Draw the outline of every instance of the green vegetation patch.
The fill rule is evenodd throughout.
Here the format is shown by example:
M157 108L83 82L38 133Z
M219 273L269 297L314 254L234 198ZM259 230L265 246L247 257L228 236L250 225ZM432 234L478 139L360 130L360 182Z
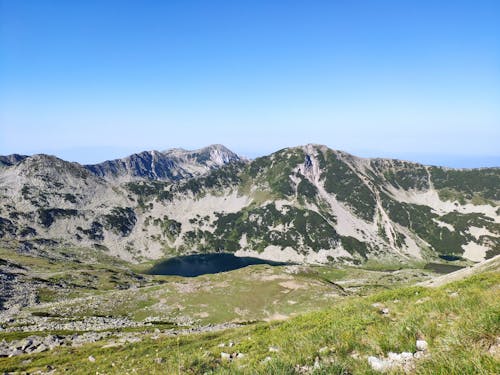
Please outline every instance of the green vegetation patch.
M40 208L38 211L38 217L40 224L47 228L53 224L56 219L63 218L68 218L76 216L79 214L77 210L73 209L50 208L46 209Z
M353 237L349 236L342 236L341 241L343 248L351 254L354 255L355 253L359 254L362 258L366 260L367 259L367 255L369 251L370 246L368 243L360 241L357 239Z
M463 199L472 200L477 194L487 200L500 201L500 168L487 168L464 170L458 170L435 167L430 167L430 171L435 189L450 189L464 194Z
M253 183L265 182L269 187L271 191L279 197L287 197L295 194L295 190L289 177L292 173L293 169L305 161L305 155L302 149L294 148L281 150L268 156L258 158L248 165L246 173Z
M157 218L153 220L153 224L159 226L160 226L163 235L168 238L172 240L174 240L181 232L182 224L176 220L170 219L166 215L161 219Z
M325 190L330 193L335 194L337 199L348 204L354 211L356 215L367 221L373 221L376 209L376 199L373 192L370 189L351 167L343 161L339 159L337 155L329 149L324 157L321 153L319 154L320 164L326 166L323 170L322 176L325 180Z
M392 220L410 229L427 242L440 254L450 254L459 255L463 254L462 246L469 242L474 237L459 228L452 231L446 227L438 225L433 219L444 220L444 218L432 212L430 207L426 206L399 202L395 201L385 194L381 194L382 205Z
M396 188L400 188L406 190L414 189L417 190L425 190L429 188L429 174L426 167L420 164L403 161L394 159L389 161L381 159L375 159L370 162L372 168L377 171L379 175L382 175L387 182ZM381 185L382 180L376 181Z
M250 207L236 213L226 214L217 214L213 236L207 240L215 251L235 251L240 248L239 241L245 235L250 248L262 252L268 245L274 245L282 248L291 247L299 251L309 249L315 250L335 248L340 238L330 223L321 215L313 211L285 205L282 210L278 210L274 203L259 207Z
M134 210L130 207L116 207L112 209L111 213L103 217L105 224L106 229L114 231L114 232L123 236L128 236L133 229L137 220Z

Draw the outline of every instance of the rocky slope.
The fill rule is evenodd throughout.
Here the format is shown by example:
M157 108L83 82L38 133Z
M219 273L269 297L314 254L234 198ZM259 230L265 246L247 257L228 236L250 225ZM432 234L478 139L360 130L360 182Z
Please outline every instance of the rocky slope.
M162 152L156 151L146 151L120 159L109 161L94 165L87 165L84 167L97 176L113 181L128 181L145 179L154 180L164 180L173 181L201 175L211 170L226 164L239 161L240 157L222 145L213 145L199 150L189 151L182 149L173 149Z
M146 152L92 166L83 166L44 155L27 157L13 156L0 158L0 238L24 252L41 252L56 246L91 247L129 261L152 259L183 253L225 251L277 260L316 263L334 262L359 263L369 259L426 259L439 256L449 259L460 257L479 262L500 252L500 168L460 170L426 166L397 160L360 158L319 145L309 145L287 149L250 161L243 160L222 146L218 145L195 151L173 150L165 152Z

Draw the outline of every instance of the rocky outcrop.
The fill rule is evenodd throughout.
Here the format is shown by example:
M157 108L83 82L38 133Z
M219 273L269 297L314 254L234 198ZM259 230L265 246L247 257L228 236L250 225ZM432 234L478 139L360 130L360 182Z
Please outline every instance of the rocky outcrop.
M256 256L270 260L303 263L343 263L358 264L373 258L399 260L434 258L480 261L500 254L500 209L498 192L500 169L454 170L389 159L364 159L319 145L309 145L286 149L246 162L220 144L193 151L177 149L160 152L146 152L92 166L83 166L46 155L37 155L25 158L9 156L0 171L0 237L11 241L22 251L48 251L54 246L92 247L129 261L160 258L172 253L233 252L240 256Z
M212 145L202 149L191 151L180 149L173 149L161 152L159 151L146 151L123 158L104 162L99 164L91 165L86 165L85 168L97 176L110 180L130 181L143 179L154 180L176 181L201 175L211 170L233 162L240 161L238 155L221 145Z

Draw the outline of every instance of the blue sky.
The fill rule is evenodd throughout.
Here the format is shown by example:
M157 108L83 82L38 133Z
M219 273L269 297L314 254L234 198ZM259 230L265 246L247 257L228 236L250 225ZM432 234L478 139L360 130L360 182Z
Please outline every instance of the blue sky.
M362 156L397 157L435 164L464 167L500 165L500 1L383 1L332 0L328 1L132 1L0 0L0 153L51 153L75 162L92 163L143 150L182 147L190 149L218 142L250 158L298 144L319 143Z

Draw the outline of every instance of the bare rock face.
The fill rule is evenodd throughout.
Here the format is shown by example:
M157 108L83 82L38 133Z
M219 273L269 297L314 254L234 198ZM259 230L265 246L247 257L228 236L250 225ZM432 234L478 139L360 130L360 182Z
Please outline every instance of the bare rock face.
M239 156L228 149L221 145L212 145L202 149L191 151L180 149L173 149L161 152L159 151L146 151L136 154L131 155L125 158L108 161L94 165L86 165L85 168L97 176L110 180L130 181L143 179L154 180L176 181L201 175L209 171L230 163L235 162L240 160Z
M0 166L11 166L16 164L28 157L28 156L25 155L13 154L12 155L2 156L0 156Z
M25 253L46 253L56 246L91 247L131 262L164 257L166 253L213 252L232 252L239 256L255 256L274 261L290 261L296 263L338 263L359 264L370 259L404 260L433 258L482 260L494 256L500 235L500 169L454 170L389 159L364 159L319 145L310 145L284 149L252 161L244 160L220 144L196 150L173 149L161 152L149 151L94 165L83 166L46 155L0 157L0 239L12 243Z

